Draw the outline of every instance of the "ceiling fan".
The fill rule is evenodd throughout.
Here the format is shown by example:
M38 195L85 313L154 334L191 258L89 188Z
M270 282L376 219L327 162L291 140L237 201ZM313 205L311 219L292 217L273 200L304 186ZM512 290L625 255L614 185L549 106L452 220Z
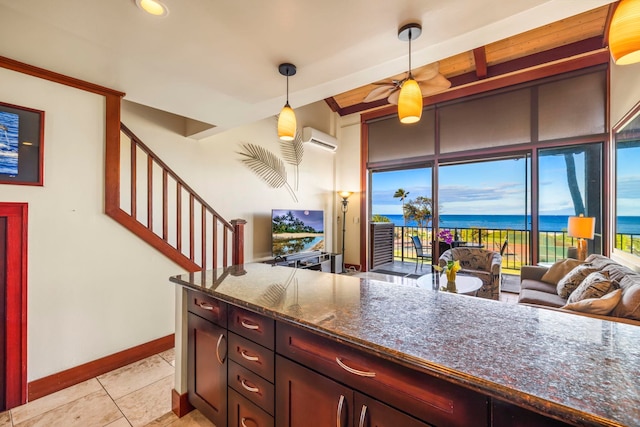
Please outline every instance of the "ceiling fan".
M427 96L444 91L451 86L451 82L442 75L439 71L439 63L435 62L413 71L413 78L417 81L423 96ZM409 77L409 72L407 72L404 78L387 80L374 83L377 87L370 91L362 101L366 103L386 98L390 104L398 105L398 99L401 87Z

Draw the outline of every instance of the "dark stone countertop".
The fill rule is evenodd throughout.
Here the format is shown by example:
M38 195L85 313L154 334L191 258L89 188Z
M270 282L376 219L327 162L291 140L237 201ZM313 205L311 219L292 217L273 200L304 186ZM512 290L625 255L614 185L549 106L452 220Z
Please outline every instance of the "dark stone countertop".
M349 343L374 354L450 380L495 397L580 425L609 426L640 426L640 327L544 309L434 291L407 284L395 284L369 279L255 263L171 277L173 282L282 321L292 322Z

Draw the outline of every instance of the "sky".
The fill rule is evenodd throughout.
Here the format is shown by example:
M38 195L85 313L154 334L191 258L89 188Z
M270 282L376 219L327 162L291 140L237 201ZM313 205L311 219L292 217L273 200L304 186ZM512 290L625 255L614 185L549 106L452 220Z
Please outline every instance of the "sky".
M526 164L525 159L521 158L459 165L441 166L439 170L440 189L439 202L440 213L444 215L462 214L471 215L524 215L526 203L526 186L525 182ZM392 196L399 187L409 192L407 199L414 199L418 196L431 197L431 169L414 169L410 170L373 173L372 180L372 214L402 214L402 205L400 199ZM540 187L539 194L541 215L575 215L567 182L565 162L563 156L541 156L539 162ZM640 216L640 173L638 167L640 156L640 147L627 150L618 160L619 185L618 216ZM584 154L575 156L577 175L580 190L584 197Z

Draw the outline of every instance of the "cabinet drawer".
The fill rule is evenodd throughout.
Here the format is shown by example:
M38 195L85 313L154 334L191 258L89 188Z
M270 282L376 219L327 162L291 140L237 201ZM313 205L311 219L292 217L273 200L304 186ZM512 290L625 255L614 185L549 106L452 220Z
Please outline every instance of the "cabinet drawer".
M264 410L272 416L274 412L274 385L263 378L238 364L232 361L228 361L228 385L243 396Z
M231 332L229 334L229 358L273 383L274 379L274 352L251 341Z
M239 335L270 349L274 350L274 338L275 322L274 320L238 307L230 306L229 311L229 330Z
M476 392L428 374L399 365L302 329L282 323L278 323L276 351L300 363L388 404L430 424L452 426L473 426L486 425L488 418L488 398Z
M225 303L216 299L213 297L197 291L187 291L187 307L188 311L217 324L223 328L227 328L227 307Z
M274 418L268 414L257 406L232 389L228 389L228 417L229 427L274 427Z

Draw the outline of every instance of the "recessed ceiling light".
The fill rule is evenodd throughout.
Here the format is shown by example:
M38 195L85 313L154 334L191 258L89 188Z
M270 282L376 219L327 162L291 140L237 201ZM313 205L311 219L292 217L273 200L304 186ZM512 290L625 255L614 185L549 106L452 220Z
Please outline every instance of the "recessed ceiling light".
M146 12L152 15L162 17L168 15L169 11L166 5L161 2L157 0L135 0L136 5L141 9Z

